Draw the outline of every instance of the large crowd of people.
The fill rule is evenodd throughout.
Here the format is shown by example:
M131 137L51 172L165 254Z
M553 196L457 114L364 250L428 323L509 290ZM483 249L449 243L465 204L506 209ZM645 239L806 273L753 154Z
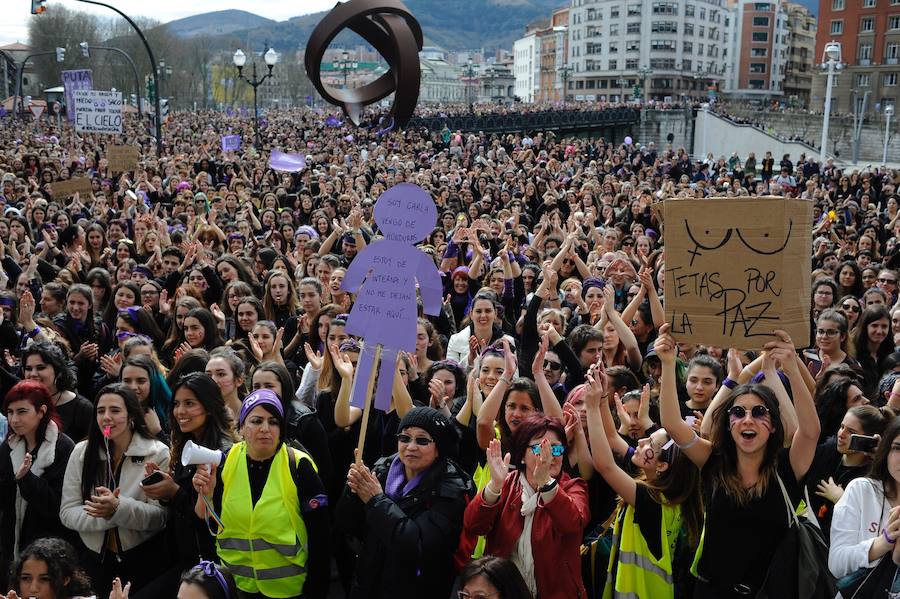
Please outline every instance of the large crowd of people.
M691 157L689 150L629 139L628 145L537 131L487 135L464 131L411 129L385 132L373 114L360 128L309 108L266 112L257 149L248 119L216 112L176 113L165 122L162 156L140 120L128 120L123 136L77 135L69 125L0 123L0 584L12 597L211 598L428 598L493 599L798 597L796 552L789 549L803 523L819 551L817 596L887 597L900 590L900 345L898 172L844 170L806 156ZM692 344L674 335L665 320L665 237L655 206L666 199L774 196L814 202L809 339L776 330L762 352ZM439 219L417 248L432 258L444 285L438 315L418 313L415 348L382 367L375 387L390 386L390 406L363 412L352 392L364 341L346 331L358 290L341 285L355 256L381 238L373 207L382 193L400 183L414 183L433 197ZM122 172L109 170L110 150L122 144L140 148L138 161ZM270 169L270 150L302 154L306 165L295 173ZM59 193L59 181L87 177L91 192ZM221 136L242 134L242 149L222 151ZM425 117L453 113L445 107L420 111Z

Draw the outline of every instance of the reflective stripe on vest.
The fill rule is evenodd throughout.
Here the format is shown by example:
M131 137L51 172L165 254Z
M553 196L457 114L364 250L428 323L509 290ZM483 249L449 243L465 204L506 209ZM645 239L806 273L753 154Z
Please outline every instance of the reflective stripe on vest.
M217 539L217 554L234 574L237 587L245 593L257 593L277 599L301 595L306 578L308 553L306 528L301 513L297 487L291 474L289 459L311 459L306 453L282 445L273 458L262 493L254 506L252 499L247 462L246 443L238 443L230 450L222 469L223 496L221 517L225 525L224 534Z
M634 508L626 505L624 518L617 517L614 533L616 540L610 562L611 571L603 594L604 599L673 599L674 589L672 570L672 560L682 521L680 506L671 506L665 502L665 498L661 496L660 542L662 549L662 555L658 560L654 557L647 544L638 525L634 521Z

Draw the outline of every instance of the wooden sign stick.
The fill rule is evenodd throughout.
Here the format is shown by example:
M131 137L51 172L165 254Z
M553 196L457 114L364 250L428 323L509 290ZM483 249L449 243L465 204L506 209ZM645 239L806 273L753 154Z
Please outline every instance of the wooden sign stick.
M382 350L382 344L376 345L371 372L366 389L362 420L356 453L356 464L363 464L363 454L372 403L372 398L375 381L380 365L379 363Z

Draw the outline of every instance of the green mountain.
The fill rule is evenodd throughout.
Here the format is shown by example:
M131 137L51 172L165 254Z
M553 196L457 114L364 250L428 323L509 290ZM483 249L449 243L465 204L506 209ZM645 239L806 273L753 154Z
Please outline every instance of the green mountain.
M553 10L567 4L565 0L406 0L406 4L422 25L426 45L436 45L450 50L511 48L514 40L522 36L526 25L538 19L548 18ZM229 48L234 39L267 42L281 52L304 48L312 31L325 13L321 12L295 17L286 21L276 22L244 11L227 10L202 14L170 22L166 26L168 31L182 37L206 36L213 47ZM336 44L352 43L352 34L343 34L336 39Z

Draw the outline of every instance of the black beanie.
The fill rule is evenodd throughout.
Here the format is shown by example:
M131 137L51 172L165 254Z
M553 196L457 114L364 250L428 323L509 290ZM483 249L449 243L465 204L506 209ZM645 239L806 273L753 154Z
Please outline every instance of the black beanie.
M427 407L415 407L406 414L401 420L398 427L398 432L402 433L407 427L417 427L426 431L435 440L440 458L452 458L457 452L457 435L455 429L447 417L441 411Z

